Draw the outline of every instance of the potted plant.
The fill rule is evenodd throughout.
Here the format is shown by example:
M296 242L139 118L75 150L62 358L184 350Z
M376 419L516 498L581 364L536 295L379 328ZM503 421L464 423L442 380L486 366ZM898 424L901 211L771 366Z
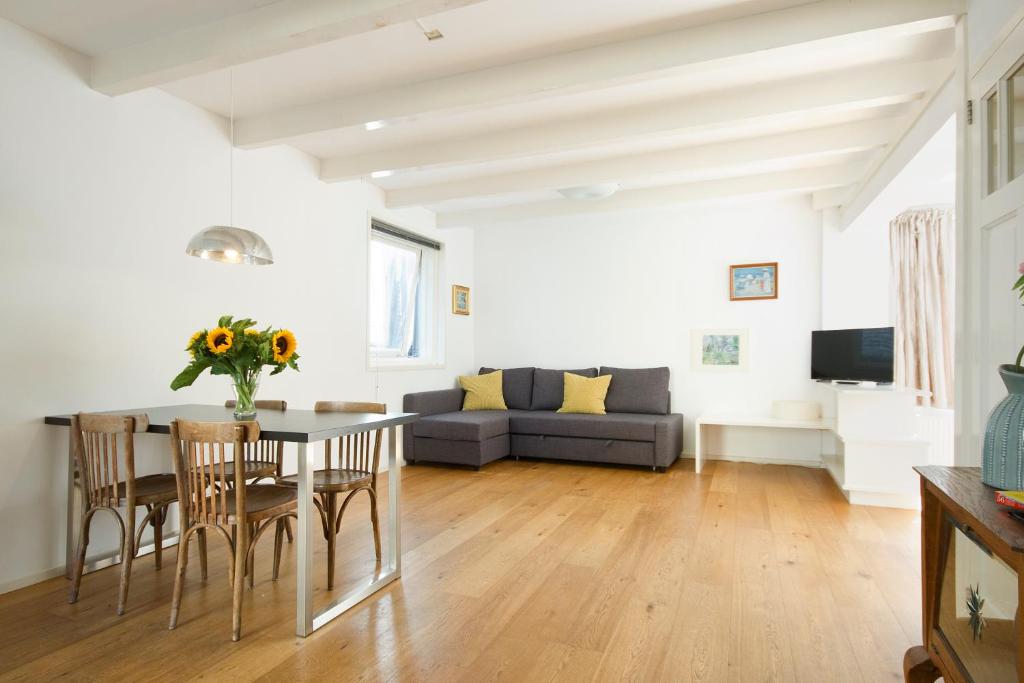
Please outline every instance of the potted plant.
M208 369L212 375L225 375L230 378L236 399L234 415L238 419L250 419L256 415L255 398L264 366L273 366L271 376L290 368L298 371L295 335L287 329L255 329L256 321L247 318L235 321L229 316L222 316L215 327L194 332L185 349L192 356L189 365L173 379L170 385L173 391L191 385L201 373Z

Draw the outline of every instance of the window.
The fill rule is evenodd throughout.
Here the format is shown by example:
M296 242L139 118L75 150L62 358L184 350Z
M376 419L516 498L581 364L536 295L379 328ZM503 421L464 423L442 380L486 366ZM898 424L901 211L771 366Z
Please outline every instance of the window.
M369 358L371 367L405 367L421 365L436 365L443 362L437 285L441 244L372 218L371 224L369 258L369 296L368 335Z

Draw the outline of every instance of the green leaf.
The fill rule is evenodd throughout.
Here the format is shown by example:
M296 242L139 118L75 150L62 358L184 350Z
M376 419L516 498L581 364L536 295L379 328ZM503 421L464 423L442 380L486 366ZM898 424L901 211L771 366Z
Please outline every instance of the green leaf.
M271 376L281 373L287 366L284 364L279 364L277 365L276 365L274 370L270 373L270 377Z
M210 367L210 363L204 359L195 361L188 366L172 380L170 386L172 390L177 390L183 387L191 386L197 377L205 370Z
M218 327L227 327L231 326L232 316L226 315L221 317L218 321Z

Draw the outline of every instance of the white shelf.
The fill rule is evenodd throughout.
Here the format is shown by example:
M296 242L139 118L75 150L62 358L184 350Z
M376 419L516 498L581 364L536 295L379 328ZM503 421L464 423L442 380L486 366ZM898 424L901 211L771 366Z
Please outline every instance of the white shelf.
M835 426L830 420L821 419L813 421L804 421L784 420L768 416L711 414L699 417L696 423L700 425L736 426L793 429L830 430Z

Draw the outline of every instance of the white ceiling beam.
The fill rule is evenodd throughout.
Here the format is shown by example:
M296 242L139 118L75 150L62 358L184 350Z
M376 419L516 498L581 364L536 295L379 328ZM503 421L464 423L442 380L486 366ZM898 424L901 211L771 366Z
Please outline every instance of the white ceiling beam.
M813 210L823 210L835 207L840 207L847 203L855 190L855 186L848 186L822 190L812 193L811 201Z
M438 212L435 222L438 228L473 227L570 215L633 210L708 201L732 197L790 193L809 193L823 189L851 185L864 171L864 163L854 163L684 184L622 191L608 198L599 200L573 200L563 199L494 208L447 212Z
M625 140L668 135L689 129L718 128L803 112L861 109L917 100L937 86L952 70L952 60L942 59L924 62L864 67L827 74L628 108L552 123L545 123L481 135L373 151L323 160L320 178L326 181L346 180L370 175L374 172L421 169L529 156Z
M450 200L553 189L607 182L621 182L636 178L652 178L660 175L689 173L715 175L715 170L755 163L866 151L892 142L907 123L901 117L862 121L783 134L646 153L628 155L607 159L480 177L425 186L390 190L386 192L386 205L391 208L427 205Z
M728 65L755 53L849 35L849 40L867 39L867 32L903 35L953 28L956 15L964 13L964 0L824 0L818 2L655 35L592 47L353 96L348 95L314 104L298 106L240 119L236 125L236 145L246 148L278 143L297 136L380 121L392 123L423 116L447 114L600 88L647 78L678 75L693 70Z
M215 70L362 33L476 3L481 0L300 0L278 0L249 11L229 16L217 21L187 29L142 43L95 56L92 61L91 87L108 95L118 95Z
M927 143L934 135L956 112L962 101L952 74L927 102L922 102L917 116L907 123L885 155L880 158L859 183L854 194L840 211L840 228L845 231L853 222L889 184Z

